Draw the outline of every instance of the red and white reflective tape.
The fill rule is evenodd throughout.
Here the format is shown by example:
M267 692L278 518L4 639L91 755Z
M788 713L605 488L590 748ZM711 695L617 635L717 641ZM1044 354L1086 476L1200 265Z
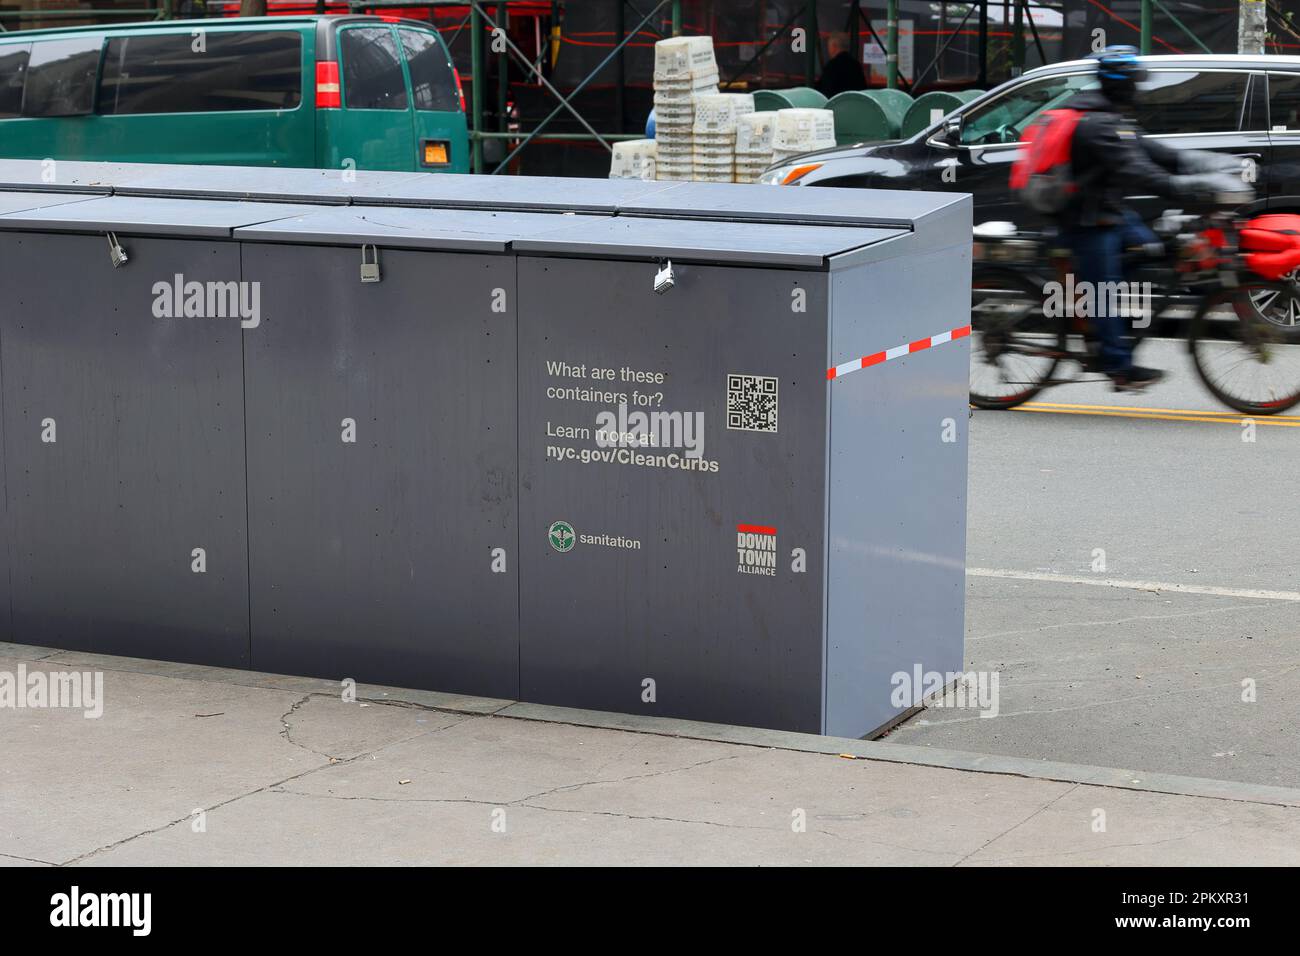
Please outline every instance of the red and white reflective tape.
M827 379L831 380L855 371L883 363L916 352L969 336L971 329L970 324L962 327L941 333L882 351L829 368L827 372Z

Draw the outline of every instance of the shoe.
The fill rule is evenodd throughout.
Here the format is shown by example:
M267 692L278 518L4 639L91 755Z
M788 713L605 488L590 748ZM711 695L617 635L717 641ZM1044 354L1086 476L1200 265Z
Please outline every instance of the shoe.
M1162 370L1134 366L1125 372L1117 373L1111 373L1114 391L1139 391L1162 380L1166 376Z

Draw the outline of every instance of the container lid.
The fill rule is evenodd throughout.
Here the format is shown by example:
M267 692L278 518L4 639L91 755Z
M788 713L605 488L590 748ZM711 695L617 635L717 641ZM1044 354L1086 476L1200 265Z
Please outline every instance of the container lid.
M48 193L63 192L106 195L112 193L112 183L104 180L106 176L116 174L115 178L125 176L121 164L89 163L65 161L0 159L0 190L31 190Z
M128 196L98 196L74 202L67 202L0 215L0 229L66 232L119 232L130 235L189 236L229 238L236 227L299 214L312 210L311 206L196 199L151 198Z
M449 174L394 174L403 178L373 188L359 183L352 200L359 205L401 205L456 208L604 213L612 213L622 206L671 188L671 184L647 181Z
M728 219L736 221L862 225L910 229L919 219L968 200L966 194L902 190L869 190L804 186L778 187L747 184L690 184L682 183L660 192L621 205L620 213L626 215L668 215L684 218Z
M584 229L606 220L601 217L577 214L391 207L355 207L319 209L302 214L237 228L234 237L246 241L283 242L332 245L373 243L390 248L418 248L505 253L516 238L551 232L567 224Z
M325 208L234 229L234 238L245 241L338 245L376 244L388 248L412 248L475 252L698 261L815 269L827 268L830 258L907 234L907 230L868 227L737 223L562 213L356 206L345 208Z
M0 160L0 189L32 189L40 191L72 191L155 197L192 196L255 201L306 201L318 204L346 205L358 189L380 188L395 178L416 178L424 174L358 171L335 169L309 169L266 167L204 166L134 163L102 163L58 160L52 167L42 160Z
M199 195L219 199L280 202L307 202L320 205L347 205L358 189L381 188L400 177L418 175L389 172L334 169L293 169L266 167L205 166L153 166L151 173L144 177L133 176L114 189L115 194L160 197Z
M0 216L10 213L39 209L97 198L95 194L81 194L65 192L55 193L20 192L0 192Z
M748 223L621 217L568 224L546 233L518 239L510 245L515 252L572 256L678 260L816 269L827 268L830 258L908 234L906 229Z
M802 187L771 188L747 184L713 184L664 181L589 179L358 171L346 181L339 170L58 162L55 183L43 183L44 164L37 160L0 160L0 191L103 193L152 198L187 197L202 199L331 205L392 206L660 216L745 222L819 223L908 228L921 217L944 213L967 199L959 193ZM672 143L657 144L661 160L672 155ZM687 136L680 141L688 158L692 140Z
M662 180L539 178L397 173L359 173L347 182L336 171L75 163L58 164L58 191L42 191L40 161L0 161L0 179L21 180L0 209L0 229L246 238L250 240L336 244L370 242L388 246L650 259L667 257L810 268L836 267L877 254L862 250L913 230L915 223L951 219L967 233L971 198L964 193L793 187L669 180L678 172L694 168L691 153L659 155ZM698 174L730 179L730 158L716 166L701 161ZM105 185L120 192L112 195L86 195ZM301 197L295 202L273 201L273 195ZM86 192L69 192L71 183L82 184Z

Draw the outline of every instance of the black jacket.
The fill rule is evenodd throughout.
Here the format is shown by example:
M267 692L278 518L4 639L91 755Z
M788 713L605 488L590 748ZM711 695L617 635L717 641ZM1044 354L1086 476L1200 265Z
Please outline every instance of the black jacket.
M862 65L853 55L846 51L842 51L826 63L823 71L816 85L816 89L829 99L841 92L862 90L867 88Z
M1114 224L1121 219L1126 196L1153 194L1173 199L1185 198L1186 190L1174 176L1179 167L1179 152L1160 142L1145 138L1135 123L1121 114L1118 108L1100 91L1086 91L1075 96L1060 107L1084 112L1074 133L1071 151L1072 172L1079 192L1061 216L1061 226L1072 228Z

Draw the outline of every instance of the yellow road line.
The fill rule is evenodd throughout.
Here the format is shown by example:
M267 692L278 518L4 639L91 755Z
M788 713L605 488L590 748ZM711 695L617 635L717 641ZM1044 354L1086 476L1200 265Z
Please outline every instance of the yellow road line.
M1293 418L1280 420L1270 416L1251 416L1240 414L1229 417L1210 417L1211 414L1158 414L1172 410L1152 409L1140 411L1114 410L1107 406L1088 406L1076 408L1066 408L1048 407L1038 402L1016 407L1015 411L1107 417L1168 421L1213 423L1237 425L1248 419L1259 425L1300 428L1300 419Z
M1222 416L1235 421L1246 416L1238 412L1223 410L1180 409L1156 407L1140 407L1090 404L1045 402L1037 401L1030 404L1036 407L1059 409L1100 409L1162 414L1186 414L1202 416ZM1300 416L1290 415L1267 416L1274 421L1300 421Z

